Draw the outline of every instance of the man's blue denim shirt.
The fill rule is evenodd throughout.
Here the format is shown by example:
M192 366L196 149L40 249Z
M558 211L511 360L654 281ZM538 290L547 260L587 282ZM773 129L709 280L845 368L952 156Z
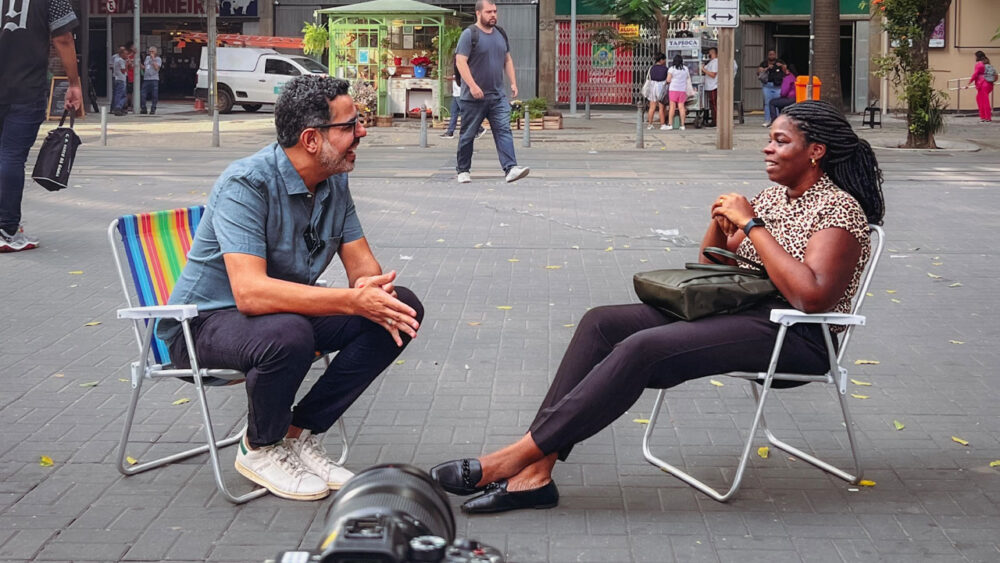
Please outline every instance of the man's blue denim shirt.
M227 253L249 254L266 259L269 277L313 286L330 263L342 244L363 238L363 233L348 186L347 173L337 174L318 184L312 195L282 148L275 142L251 156L232 163L217 180L209 197L206 210L197 229L187 262L170 296L169 304L197 304L200 312L236 307L223 257ZM180 324L164 318L157 328L157 335L168 342L180 334Z

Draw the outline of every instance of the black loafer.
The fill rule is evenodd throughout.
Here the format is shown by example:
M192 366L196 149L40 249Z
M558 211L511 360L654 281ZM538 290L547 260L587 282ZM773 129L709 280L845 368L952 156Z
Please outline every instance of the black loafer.
M526 491L507 492L507 479L488 484L486 493L462 503L462 511L469 514L494 513L520 509L543 509L552 508L558 505L559 495L557 487L553 481L539 488Z
M438 465L431 469L430 474L432 479L439 483L447 492L457 495L466 496L485 490L486 486L476 486L482 478L482 469L480 463L477 459L470 459L469 458L446 462Z

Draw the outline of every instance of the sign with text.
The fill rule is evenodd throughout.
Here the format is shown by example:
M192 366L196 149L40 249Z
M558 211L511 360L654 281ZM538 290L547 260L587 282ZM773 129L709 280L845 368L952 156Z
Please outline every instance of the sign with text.
M706 23L708 26L721 27L730 27L734 28L739 26L739 0L706 0Z

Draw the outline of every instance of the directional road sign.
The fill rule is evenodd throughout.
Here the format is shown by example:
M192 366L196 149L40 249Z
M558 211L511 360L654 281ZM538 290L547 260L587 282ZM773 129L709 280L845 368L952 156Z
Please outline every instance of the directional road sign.
M723 27L738 27L739 23L739 0L706 0L706 22L708 26Z

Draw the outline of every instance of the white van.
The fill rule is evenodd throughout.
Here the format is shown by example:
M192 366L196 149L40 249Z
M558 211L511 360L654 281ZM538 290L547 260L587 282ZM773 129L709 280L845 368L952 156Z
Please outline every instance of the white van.
M272 49L254 48L219 47L217 53L218 110L222 113L230 113L234 104L240 105L248 112L258 111L263 105L275 103L283 85L294 77L305 74L328 75L327 67L303 55L284 55ZM203 47L195 92L195 98L207 99L208 72L207 67L207 47Z

